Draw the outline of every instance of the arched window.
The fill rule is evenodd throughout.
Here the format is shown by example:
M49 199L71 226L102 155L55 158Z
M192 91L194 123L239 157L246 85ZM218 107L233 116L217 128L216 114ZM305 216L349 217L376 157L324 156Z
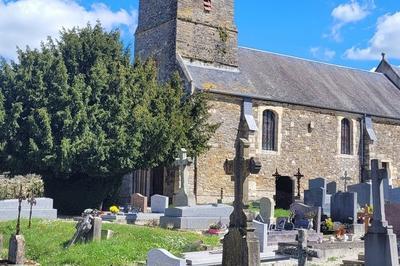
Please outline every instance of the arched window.
M348 119L344 118L341 122L341 153L350 155L351 153L351 127L350 122Z
M269 110L267 110L263 112L263 121L262 142L262 146L263 150L268 150L272 151L276 150L276 117L275 113Z

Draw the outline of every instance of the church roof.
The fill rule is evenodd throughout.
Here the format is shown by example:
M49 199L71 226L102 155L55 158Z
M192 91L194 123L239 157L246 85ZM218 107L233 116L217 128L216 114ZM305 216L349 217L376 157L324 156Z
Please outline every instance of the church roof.
M297 104L321 108L365 114L376 116L400 119L400 89L394 86L383 74L333 65L246 48L238 47L239 70L216 68L193 63L186 63L187 69L193 80L194 86L201 89L217 92L286 103ZM400 68L396 69L400 72Z
M392 66L393 70L396 72L399 77L400 77L400 67Z

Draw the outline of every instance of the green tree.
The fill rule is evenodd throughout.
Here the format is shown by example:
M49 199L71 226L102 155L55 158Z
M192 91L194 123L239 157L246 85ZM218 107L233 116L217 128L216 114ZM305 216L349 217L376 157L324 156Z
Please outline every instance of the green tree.
M18 50L18 62L7 63L3 60L0 66L0 125L2 129L0 140L1 170L17 174L35 173L44 176L46 193L55 199L56 206L65 212L76 212L88 207L97 207L101 202L112 194L119 185L124 174L134 169L148 168L171 162L180 147L187 147L193 155L203 152L207 147L207 142L217 126L208 123L207 101L202 94L189 95L185 93L179 76L175 74L167 84L159 84L155 65L152 61L133 64L131 54L124 47L117 31L107 32L98 24L93 27L89 25L81 29L63 30L57 42L49 38L39 49Z

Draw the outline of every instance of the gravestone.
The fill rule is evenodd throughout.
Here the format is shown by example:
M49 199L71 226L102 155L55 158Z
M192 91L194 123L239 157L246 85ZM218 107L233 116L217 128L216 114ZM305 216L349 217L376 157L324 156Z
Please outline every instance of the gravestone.
M270 224L275 220L274 215L274 208L275 204L273 199L267 197L263 197L260 201L260 215L264 223L269 224Z
M371 160L371 173L373 196L373 204L374 208L373 215L373 219L370 227L365 237L365 266L374 266L378 265L383 266L391 266L399 264L397 241L396 236L393 232L393 228L389 225L385 218L384 199L383 180L388 178L387 169L380 169L381 164L379 160Z
M393 232L396 234L397 238L400 238L400 204L398 203L387 203L389 204L385 204L385 212L387 221L392 227L393 225Z
M333 195L333 194L337 193L337 183L334 181L333 181L327 184L327 194Z
M151 212L154 213L165 213L165 210L168 208L169 204L169 198L165 196L159 195L156 194L151 197Z
M364 207L365 205L372 206L372 186L370 182L364 182L366 183L362 183L348 186L347 188L349 192L353 192L357 193L357 202L360 207Z
M25 240L23 236L21 235L12 235L10 239L9 244L8 259L9 263L14 264L23 265L25 262Z
M260 244L260 253L263 253L267 251L268 241L268 225L264 223L260 223L260 222L254 220L253 223L253 224L255 228L255 234L256 234Z
M307 250L307 246L308 242L307 237L307 231L303 229L299 229L301 230L298 230L298 245L297 249L298 253L298 266L305 266L307 262L308 253Z
M186 149L181 149L179 158L175 159L175 166L179 166L180 187L178 191L174 196L173 201L174 206L178 207L187 206L196 206L196 201L193 192L189 187L189 171L188 166L192 164L192 160L189 156L188 158Z
M313 229L318 233L320 233L321 223L321 207L318 207L308 206L304 204L296 202L291 205L290 209L294 216L294 222L295 228L303 228L304 221L309 221L307 220L312 219L313 223L313 225L311 229ZM308 229L310 228L306 228L304 229Z
M136 193L132 195L131 202L132 207L136 208L141 212L147 213L147 206L148 208L147 201L147 197L144 196L139 193Z
M88 240L96 242L97 241L101 241L102 233L102 218L98 217L94 217L92 221L92 227L89 232L88 235Z
M355 224L357 221L357 193L351 192L339 192L331 196L331 217L334 222L338 222L350 224Z
M327 193L328 189L328 185L325 178L320 177L313 179L309 180L309 189L304 191L304 204L309 206L320 207L323 214L330 216L331 214L330 208L331 206L330 201L331 203L331 194ZM329 184L329 191L332 192L336 190L335 186L337 185L334 181Z
M0 257L3 249L3 243L4 239L3 241L3 235L0 234Z
M148 252L147 259L147 266L187 266L186 261L175 256L166 250L162 249L153 249Z
M49 198L37 198L36 203L32 211L32 218L37 219L53 220L57 219L57 210L53 208L53 199ZM18 214L18 206L19 204L18 199L10 199L8 200L0 200L0 221L6 221L15 220ZM31 206L28 201L24 200L21 203L21 218L29 219Z
M227 169L233 169L235 191L234 210L230 218L229 230L223 240L223 255L222 266L235 266L239 265L254 266L260 265L260 246L259 241L254 233L254 229L250 227L253 219L245 214L243 208L244 208L243 199L244 183L250 174L257 174L261 169L261 163L255 158L249 158L250 148L249 140L241 139L236 142L236 155L234 161L227 161L225 164Z

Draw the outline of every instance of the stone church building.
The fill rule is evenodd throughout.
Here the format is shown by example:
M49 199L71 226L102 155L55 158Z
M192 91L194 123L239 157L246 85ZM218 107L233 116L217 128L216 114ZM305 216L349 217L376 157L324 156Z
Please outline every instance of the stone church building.
M235 143L238 137L245 137L251 142L251 155L261 158L262 170L258 175L251 176L246 184L250 201L265 196L273 196L277 189L291 191L295 190L291 181L299 168L304 177L301 184L303 190L308 186L307 178L323 177L337 181L339 190L344 188L340 179L346 170L352 184L364 181L369 178L366 173L371 159L380 159L389 171L391 185L398 185L400 176L400 69L389 64L384 56L375 73L371 72L297 58L238 46L238 31L234 21L234 0L140 0L139 21L135 41L135 55L143 60L153 57L159 68L160 80L167 80L171 73L179 71L189 91L205 91L211 95L210 106L211 121L222 124L210 142L210 151L196 158L190 170L190 184L198 204L216 202L223 188L225 202L233 201L233 183L230 176L225 174L224 161L234 157ZM137 171L125 177L121 193L127 197L136 191L145 195L162 194L172 197L179 185L179 178L173 169L160 168ZM272 176L277 170L281 176L278 181Z

